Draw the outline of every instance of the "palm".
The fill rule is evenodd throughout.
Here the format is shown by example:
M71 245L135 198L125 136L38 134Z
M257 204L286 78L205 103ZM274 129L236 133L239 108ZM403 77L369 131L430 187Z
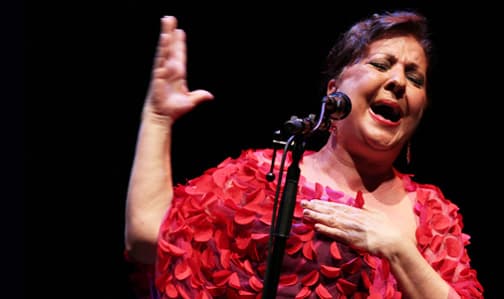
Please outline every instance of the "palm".
M167 117L175 120L192 109L201 101L211 99L212 95L208 92L203 90L189 91L186 82L186 56L185 33L181 30L176 28L177 23L175 17L164 17L162 25L162 33L160 37L157 52L149 95L147 103L149 110L160 116Z

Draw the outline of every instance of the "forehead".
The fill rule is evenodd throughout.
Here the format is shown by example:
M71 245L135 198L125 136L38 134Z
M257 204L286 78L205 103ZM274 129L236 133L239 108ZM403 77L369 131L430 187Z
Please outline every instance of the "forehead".
M390 37L377 40L371 43L368 48L368 56L382 55L393 56L405 63L413 63L426 70L427 65L427 58L423 48L416 38L412 36L398 36L394 37Z

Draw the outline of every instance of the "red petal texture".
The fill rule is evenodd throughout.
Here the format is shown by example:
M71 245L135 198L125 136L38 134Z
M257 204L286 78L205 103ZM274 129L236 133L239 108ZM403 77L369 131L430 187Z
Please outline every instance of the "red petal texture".
M319 272L318 272L315 270L312 271L301 278L301 283L305 286L312 286L318 283L319 277Z
M332 257L337 260L340 260L342 257L337 244L336 241L333 241L330 246L330 252Z
M321 265L320 268L321 273L326 277L330 278L334 278L338 277L341 273L341 268L339 267L334 267L323 265Z
M249 280L250 287L255 291L261 292L263 288L263 283L260 279L255 276L251 276Z
M165 288L166 295L170 298L176 298L178 295L178 293L174 285L170 283L168 283Z
M240 289L240 280L236 272L232 274L229 281L229 285L235 289Z
M268 182L265 178L269 170L272 150L245 150L239 157L226 159L215 168L209 169L200 176L174 188L174 198L160 229L157 261L154 269L157 298L248 298L260 299L263 290L273 205L278 181ZM314 231L312 224L304 222L300 203L302 199L318 199L346 204L361 208L364 204L363 193L349 194L312 182L301 176L293 215L291 235L286 242L277 296L287 298L394 299L404 298L386 260L354 249L345 244ZM470 267L470 260L466 250L470 237L462 232L463 224L457 206L445 198L441 191L435 186L413 182L410 175L395 172L404 181L404 189L416 198L414 209L418 225L416 233L418 249L424 257L461 298L483 298L483 289L478 280L476 271ZM277 153L275 172L279 172L281 155ZM285 170L292 160L289 152ZM308 151L304 155L309 155L314 152Z
M298 280L298 278L296 274L284 274L279 276L279 285L282 286L288 286L296 284Z
M309 295L310 297L311 292L309 288L305 287L304 287L297 293L299 294L296 294L295 298L298 299L303 299L308 297Z
M364 201L362 191L358 191L356 197L355 201L354 206L358 208L362 208L364 204Z
M315 291L319 298L324 299L329 299L333 298L331 294L329 292L322 284L318 284L316 288L315 287Z
M191 274L191 270L187 264L186 263L182 263L175 266L175 278L179 280L182 280L190 276Z

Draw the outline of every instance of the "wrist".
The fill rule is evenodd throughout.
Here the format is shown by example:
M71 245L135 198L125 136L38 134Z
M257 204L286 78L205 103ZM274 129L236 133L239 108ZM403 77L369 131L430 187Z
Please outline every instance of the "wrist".
M171 128L174 122L174 119L170 116L157 113L150 107L147 106L143 109L141 117L142 124L160 126L164 128Z
M403 262L411 257L411 253L418 252L417 245L409 240L404 239L399 242L397 242L395 246L388 247L386 252L382 253L382 257L383 256L391 263L399 263Z

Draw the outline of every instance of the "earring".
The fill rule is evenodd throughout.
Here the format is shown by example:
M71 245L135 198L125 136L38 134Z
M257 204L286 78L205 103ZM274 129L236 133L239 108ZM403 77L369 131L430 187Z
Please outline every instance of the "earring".
M407 165L410 165L411 161L411 141L408 141L406 151L406 159Z
M337 127L334 121L332 121L330 126L328 130L331 134L336 134L337 130Z

